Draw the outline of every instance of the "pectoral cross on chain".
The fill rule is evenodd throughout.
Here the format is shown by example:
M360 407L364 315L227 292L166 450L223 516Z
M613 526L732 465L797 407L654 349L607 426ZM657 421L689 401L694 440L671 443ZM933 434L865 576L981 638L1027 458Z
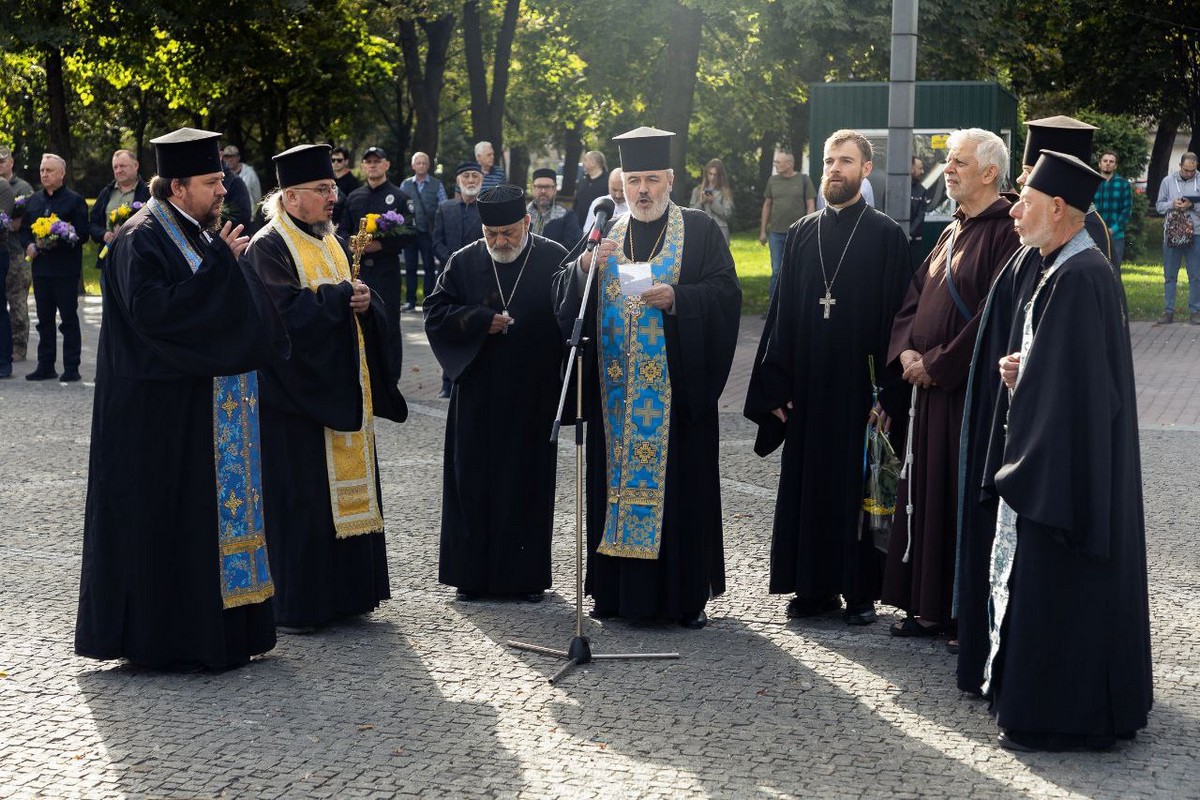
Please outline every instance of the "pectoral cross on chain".
M824 297L817 302L824 307L823 319L830 319L831 310L831 306L836 305L837 300L832 297L830 289L827 287Z

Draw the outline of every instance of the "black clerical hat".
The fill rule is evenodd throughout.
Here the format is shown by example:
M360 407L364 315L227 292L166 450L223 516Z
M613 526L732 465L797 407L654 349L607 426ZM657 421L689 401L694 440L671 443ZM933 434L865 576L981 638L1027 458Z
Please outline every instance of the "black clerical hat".
M534 171L532 175L532 180L536 180L539 178L548 178L557 182L557 174L555 170L550 168L541 168Z
M1093 133L1097 127L1068 116L1059 115L1027 122L1027 137L1022 165L1031 166L1035 164L1041 151L1046 150L1070 154L1086 163L1091 161L1091 149Z
M523 189L510 184L501 184L480 194L477 201L478 212L483 225L494 227L510 225L522 220L527 215Z
M675 133L650 127L643 126L612 138L618 144L623 172L656 171L670 169L670 142Z
M1104 180L1103 176L1073 154L1044 150L1027 178L1025 185L1053 197L1061 197L1067 204L1084 212L1088 211L1096 191L1100 184Z
M151 140L156 149L157 175L165 179L185 178L200 175L222 172L220 152L218 148L219 133L185 127Z
M478 161L464 161L457 165L455 173L456 177L463 174L463 173L472 171L482 173L482 167Z
M326 179L334 181L335 177L330 158L331 144L302 144L291 148L273 157L279 188L285 188L308 182Z

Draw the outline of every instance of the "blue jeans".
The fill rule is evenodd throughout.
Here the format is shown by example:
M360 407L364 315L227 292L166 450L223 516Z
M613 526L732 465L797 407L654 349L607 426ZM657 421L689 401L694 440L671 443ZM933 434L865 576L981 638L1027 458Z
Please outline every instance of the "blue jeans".
M771 276L769 284L769 300L773 299L777 283L786 242L787 233L768 232L768 244L770 253L771 269Z
M11 375L13 348L13 342L10 316L6 302L0 302L0 375ZM6 281L9 267L9 251L6 243L0 245L0 286L4 286ZM9 235L17 235L10 232Z
M1120 277L1126 240L1123 236L1122 238L1113 238L1111 242L1113 258L1113 266L1118 277Z
M1189 283L1188 300L1189 312L1200 313L1200 234L1194 237L1191 246L1179 248L1163 247L1164 263L1164 312L1173 313L1175 309L1175 303L1177 279L1182 260L1186 260L1186 269Z

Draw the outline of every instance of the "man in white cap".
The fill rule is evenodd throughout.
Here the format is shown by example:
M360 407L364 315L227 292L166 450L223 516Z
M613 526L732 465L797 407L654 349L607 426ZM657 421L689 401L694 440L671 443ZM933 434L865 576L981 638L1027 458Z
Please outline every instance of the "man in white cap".
M1145 727L1152 697L1145 538L1133 363L1122 294L1113 270L1084 228L1084 218L1102 176L1074 156L1044 149L1011 212L1023 245L1037 249L1040 274L1029 301L1015 312L1016 346L998 363L1007 401L997 411L981 490L998 513L990 569L990 651L984 666L982 692L990 697L1004 747L1015 750L1105 749Z
M388 379L389 324L379 299L364 282L351 279L349 259L333 232L332 215L337 193L329 145L302 144L274 156L279 189L266 197L264 210L268 223L254 238L245 255L267 287L295 346L291 358L260 370L266 538L275 588L274 609L280 631L304 634L344 616L369 613L390 595L374 428L378 416L402 422L408 411L394 381Z
M99 344L75 652L96 659L124 658L151 668L230 668L275 645L270 579L263 528L256 369L288 354L288 340L275 311L253 271L238 262L249 241L229 222L214 234L224 192L216 133L185 128L154 140L159 175L151 182L151 200L122 226L110 249Z
M585 316L591 341L584 408L587 419L588 568L587 591L594 598L594 617L669 618L688 628L704 628L706 602L725 590L719 468L718 402L731 366L740 318L741 290L726 240L717 224L704 212L676 206L669 198L674 176L669 166L671 132L642 127L617 137L629 214L614 221L597 248L568 263L558 277L559 318L565 332L572 331L589 269L599 269Z

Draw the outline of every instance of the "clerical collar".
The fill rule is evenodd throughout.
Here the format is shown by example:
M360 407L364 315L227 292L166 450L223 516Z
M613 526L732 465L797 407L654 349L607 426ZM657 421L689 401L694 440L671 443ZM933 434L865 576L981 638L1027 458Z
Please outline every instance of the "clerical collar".
M856 209L865 204L865 199L860 193L858 200L848 205L838 208L828 204L825 207L827 211L832 212L832 215L835 220L840 219L840 215L844 212L854 209Z
M309 224L299 219L285 210L284 213L286 213L294 225L304 233L314 238L321 238L314 231L312 225Z
M1054 263L1060 253L1067 243L1065 243L1054 250L1042 257L1042 269L1044 270Z
M172 199L169 203L173 210L181 217L189 222L195 227L198 232L201 228L199 221L194 218L181 209Z

